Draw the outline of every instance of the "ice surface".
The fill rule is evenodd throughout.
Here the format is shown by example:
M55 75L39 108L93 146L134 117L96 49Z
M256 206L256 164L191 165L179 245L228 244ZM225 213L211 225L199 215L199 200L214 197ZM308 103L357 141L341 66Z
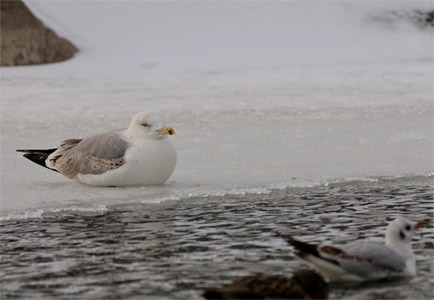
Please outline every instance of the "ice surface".
M263 192L272 187L307 186L348 178L368 178L387 175L422 174L433 171L432 34L403 21L391 28L369 21L371 12L380 13L390 7L379 3L300 2L210 2L133 2L31 1L28 6L48 25L75 43L81 49L76 58L66 62L42 66L2 68L1 113L1 214L37 212L43 209L98 209L114 203L163 201L197 195L216 195L224 193ZM158 187L97 188L77 184L55 173L32 164L14 150L21 148L50 148L67 138L77 138L127 126L134 113L145 110L161 111L169 125L178 132L172 139L178 152L178 164L168 184ZM398 9L430 8L430 2L401 2L392 4Z

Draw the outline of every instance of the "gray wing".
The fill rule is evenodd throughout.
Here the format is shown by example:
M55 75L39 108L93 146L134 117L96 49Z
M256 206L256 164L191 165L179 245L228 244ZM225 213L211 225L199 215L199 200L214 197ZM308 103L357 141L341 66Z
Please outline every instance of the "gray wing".
M78 174L100 174L110 170L116 169L125 164L124 157L125 152L129 145L128 142L121 138L118 132L111 132L109 133L95 135L82 140L74 139L64 141L56 152L52 156L48 158L53 166L61 173L69 178L73 178Z
M352 243L345 246L343 248L349 255L361 258L361 259L366 260L377 266L379 266L398 272L404 270L405 266L405 261L401 255L391 248L387 246L382 244L367 243L355 242L357 243Z
M389 275L397 274L403 271L405 267L405 261L400 255L388 246L379 244L356 242L340 247L341 248L329 246L320 247L321 255L327 258L335 260L342 268L351 273L367 278L372 278L381 277L386 274Z

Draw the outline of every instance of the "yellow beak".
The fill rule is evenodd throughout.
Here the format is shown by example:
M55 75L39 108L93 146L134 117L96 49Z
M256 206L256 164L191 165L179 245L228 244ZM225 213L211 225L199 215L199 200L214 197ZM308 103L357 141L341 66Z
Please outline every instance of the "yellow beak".
M162 134L174 135L175 133L174 129L171 127L163 127L157 130L156 131Z

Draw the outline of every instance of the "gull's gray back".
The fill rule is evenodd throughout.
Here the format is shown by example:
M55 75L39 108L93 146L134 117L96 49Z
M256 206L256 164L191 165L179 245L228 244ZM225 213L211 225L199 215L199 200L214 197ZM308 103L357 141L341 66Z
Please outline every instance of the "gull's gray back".
M118 132L111 132L103 134L95 135L82 140L68 140L64 141L59 149L61 156L56 160L55 165L59 172L68 177L73 178L79 173L84 174L99 174L118 168L124 164L124 154L129 145L126 141L122 139Z
M357 242L341 247L348 255L361 259L359 260L350 260L352 259L339 260L339 262L344 269L363 277L376 277L376 274L384 274L385 272L390 274L395 273L399 273L403 271L405 267L405 263L402 257L394 250L386 245L370 243Z

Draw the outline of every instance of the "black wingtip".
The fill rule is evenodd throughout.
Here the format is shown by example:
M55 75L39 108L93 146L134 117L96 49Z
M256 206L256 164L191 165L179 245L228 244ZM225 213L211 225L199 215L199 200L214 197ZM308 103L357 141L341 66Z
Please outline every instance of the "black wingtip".
M18 149L17 152L24 152L23 157L24 157L37 164L53 171L57 172L59 171L50 168L46 166L45 162L49 155L58 149L35 150L30 150Z
M46 156L45 156L41 154L29 153L25 153L23 156L28 159L35 163L44 167L47 167L45 163Z
M292 237L293 236L279 234L279 236L283 238L287 243L294 247L296 251L296 255L301 256L304 254L310 254L319 257L320 255L317 249L318 247L317 245L313 245L305 242L300 241Z
M50 149L17 149L16 152L20 152L36 154L46 154L48 155L52 153L57 150L57 148L54 148Z

